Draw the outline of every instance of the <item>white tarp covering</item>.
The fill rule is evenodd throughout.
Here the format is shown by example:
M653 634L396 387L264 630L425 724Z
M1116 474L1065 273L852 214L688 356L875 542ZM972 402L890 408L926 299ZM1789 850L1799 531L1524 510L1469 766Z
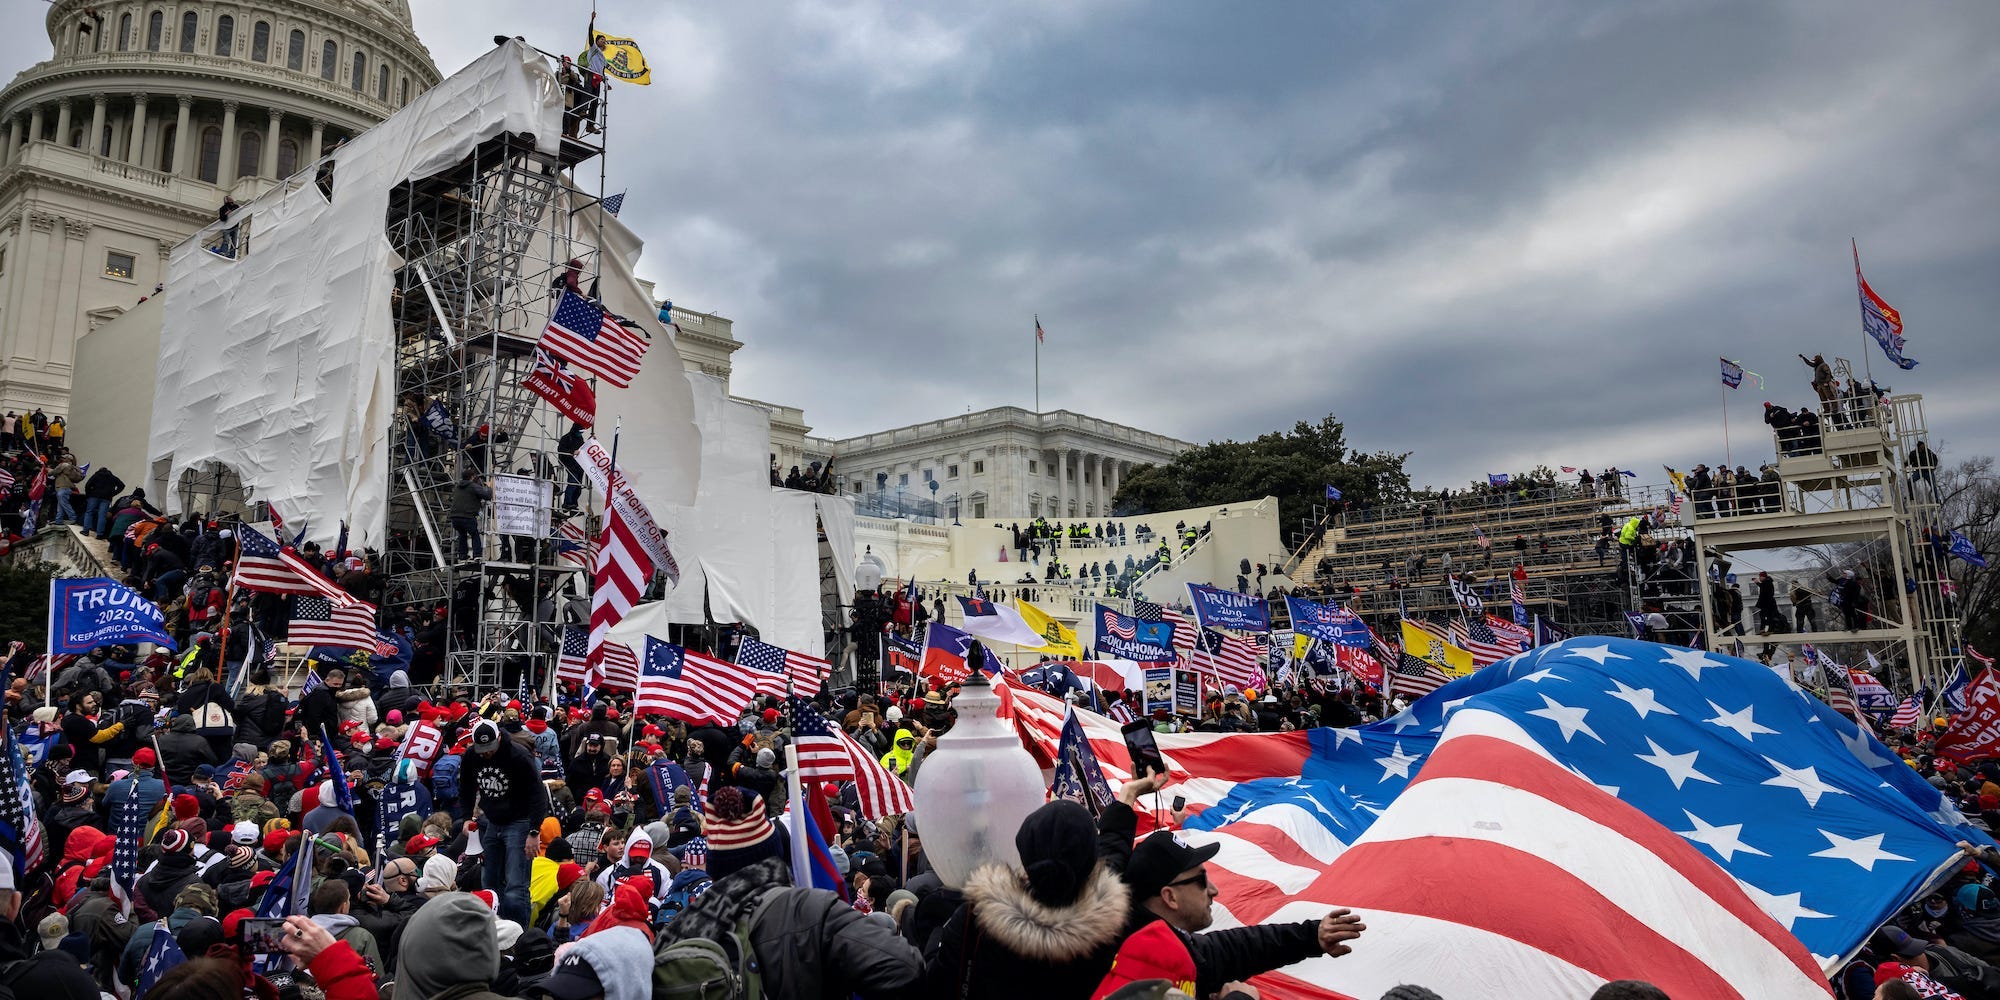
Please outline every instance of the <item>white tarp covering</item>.
M853 498L833 495L818 495L817 500L817 511L831 555L840 605L852 606L856 586L857 553L855 539L857 517Z
M198 238L177 245L169 262L149 458L169 463L167 483L177 482L182 470L217 461L237 470L253 498L271 501L293 523L311 522L313 536L331 538L343 517L353 526L358 545L379 545L384 537L395 373L389 307L397 261L383 231L392 187L448 168L486 140L506 132L533 134L544 152L554 152L561 132L562 99L546 61L523 43L509 40L423 94L398 113L328 155L334 166L331 205L308 176L280 186L239 210L249 235L249 250L233 260L206 251Z

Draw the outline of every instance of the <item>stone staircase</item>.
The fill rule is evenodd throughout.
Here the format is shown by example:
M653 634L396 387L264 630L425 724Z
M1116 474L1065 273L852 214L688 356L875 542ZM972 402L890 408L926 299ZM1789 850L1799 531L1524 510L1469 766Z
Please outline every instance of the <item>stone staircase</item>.
M76 526L66 524L45 526L32 537L16 543L2 558L24 565L46 563L55 567L56 575L64 577L83 577L102 576L120 579L124 575L110 554L108 542L94 537L86 538Z

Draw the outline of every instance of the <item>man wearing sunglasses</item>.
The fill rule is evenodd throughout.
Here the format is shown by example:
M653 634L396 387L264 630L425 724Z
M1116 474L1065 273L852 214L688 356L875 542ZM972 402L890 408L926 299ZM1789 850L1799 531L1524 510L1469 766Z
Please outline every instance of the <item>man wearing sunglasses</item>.
M388 858L382 865L380 886L369 885L355 901L352 913L362 927L375 936L387 969L394 969L403 927L414 913L426 902L426 897L416 889L421 870L419 862L409 856Z
M1239 983L1262 973L1323 954L1337 958L1351 951L1346 942L1357 939L1366 926L1348 909L1335 909L1319 920L1234 928L1198 934L1213 923L1213 903L1219 891L1211 883L1205 866L1221 848L1216 843L1198 847L1180 841L1171 831L1153 832L1133 849L1123 877L1131 890L1133 911L1127 938L1155 922L1167 923L1190 954L1197 974L1195 996L1210 997L1225 993L1224 986L1255 996Z

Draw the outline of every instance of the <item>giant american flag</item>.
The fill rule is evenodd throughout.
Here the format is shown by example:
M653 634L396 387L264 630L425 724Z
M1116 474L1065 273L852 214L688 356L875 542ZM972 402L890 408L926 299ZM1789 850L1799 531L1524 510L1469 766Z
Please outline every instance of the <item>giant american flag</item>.
M275 593L319 596L343 607L357 605L358 599L340 588L289 547L283 547L254 528L244 526L238 531L239 557L233 572L233 583L246 589Z
M627 327L599 303L565 289L539 343L540 347L602 377L607 383L621 388L629 386L650 344L645 336Z
M745 668L648 636L640 668L638 688L633 710L638 714L653 712L692 723L731 726L756 697L759 682Z
M1962 860L1956 842L1990 843L1944 797L1863 730L1753 661L1633 640L1591 636L1537 648L1452 682L1393 718L1355 729L1266 734L1160 734L1171 780L1160 796L1184 795L1196 811L1180 836L1224 845L1211 867L1219 927L1313 917L1336 905L1355 905L1372 928L1402 928L1379 952L1303 963L1258 981L1274 997L1380 996L1379 976L1410 975L1409 942L1450 941L1453 960L1433 984L1447 995L1487 995L1455 978L1465 969L1530 970L1509 981L1557 983L1550 996L1589 995L1578 983L1628 977L1680 983L1676 996L1795 996L1793 984L1761 923L1730 903L1725 885L1673 846L1677 840L1726 873L1756 907L1805 945L1819 969L1837 969L1882 922ZM1062 704L1010 684L1007 712L1045 762L1058 746ZM1368 863L1394 867L1405 895L1345 890L1381 884L1358 872L1350 879L1326 878L1328 866L1356 843L1393 844L1416 860L1373 852ZM1521 892L1471 892L1419 873L1471 871L1498 884L1548 886L1564 906L1490 909L1492 900L1519 901ZM1093 749L1113 781L1129 777L1129 757L1111 720L1082 712ZM1732 969L1764 947L1757 974L1733 981L1734 992L1689 992L1701 968ZM1606 805L1578 786L1556 789L1558 769L1581 777L1631 810ZM1396 810L1411 779L1448 777L1410 809ZM1434 772L1427 769L1440 740L1480 738ZM1723 955L1717 940L1737 941L1735 957Z
M654 564L615 504L607 507L595 565L591 606L588 660L595 675L591 680L593 687L631 690L638 682L636 662L630 675L624 672L625 660L615 665L620 668L615 674L605 663L606 649L612 642L608 634L640 599L654 572Z

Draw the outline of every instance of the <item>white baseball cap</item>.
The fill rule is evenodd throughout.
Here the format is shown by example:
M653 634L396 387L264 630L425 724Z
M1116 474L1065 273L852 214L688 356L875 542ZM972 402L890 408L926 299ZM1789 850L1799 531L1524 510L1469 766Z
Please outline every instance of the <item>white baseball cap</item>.
M244 821L234 824L231 828L231 843L239 845L256 845L260 839L258 825L248 821Z
M79 769L70 772L63 778L63 784L70 785L81 784L88 785L93 781L92 776L86 771Z

